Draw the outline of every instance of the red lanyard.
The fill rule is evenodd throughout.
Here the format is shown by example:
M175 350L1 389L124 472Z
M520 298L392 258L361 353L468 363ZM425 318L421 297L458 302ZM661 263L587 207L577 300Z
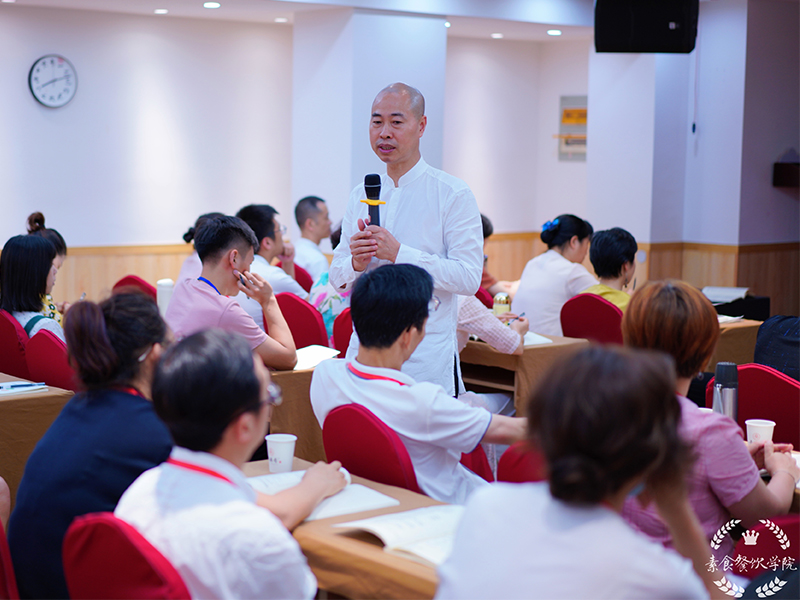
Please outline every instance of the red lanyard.
M136 389L132 387L128 386L126 387L118 387L119 390L125 393L143 398L145 397Z
M235 485L233 481L227 477L211 469L183 461L180 461L170 457L165 462L176 466L182 468L194 471L220 479L232 485Z
M407 385L407 384L395 379L379 375L371 374L359 371L354 367L352 363L348 363L347 366L350 372L356 376L363 379L370 380L381 380L390 381L398 384L402 386Z

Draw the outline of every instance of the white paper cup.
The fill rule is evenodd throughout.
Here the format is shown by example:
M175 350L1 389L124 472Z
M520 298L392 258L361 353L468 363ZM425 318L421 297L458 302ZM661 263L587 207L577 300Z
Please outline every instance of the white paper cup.
M748 442L753 442L758 443L772 440L775 423L774 421L761 419L750 419L745 421L747 432L747 438Z
M270 471L272 473L283 473L292 471L295 446L297 438L295 435L278 433L265 436L267 447Z

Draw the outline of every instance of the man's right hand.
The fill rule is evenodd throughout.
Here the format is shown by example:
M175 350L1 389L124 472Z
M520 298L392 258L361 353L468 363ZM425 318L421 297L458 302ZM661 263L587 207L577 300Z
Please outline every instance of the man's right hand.
M367 228L367 223L362 219L358 219L358 227L359 231L350 238L350 247L352 258L352 265L354 270L358 272L364 271L373 257L377 255L378 242L372 238L372 233Z
M255 300L261 305L267 304L273 296L273 290L270 284L260 275L246 271L241 273L235 269L234 274L237 277L244 277L244 285L241 278L237 282L237 287L249 297Z
M313 486L317 493L321 494L321 499L334 495L344 488L347 484L344 474L340 470L341 464L338 460L328 464L321 461L311 466L305 473L303 477L303 481L306 485Z

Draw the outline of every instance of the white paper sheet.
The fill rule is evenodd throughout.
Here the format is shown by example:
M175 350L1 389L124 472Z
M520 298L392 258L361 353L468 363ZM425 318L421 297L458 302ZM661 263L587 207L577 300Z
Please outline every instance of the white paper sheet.
M528 330L525 334L523 342L524 347L532 346L534 345L549 344L553 343L553 340L532 332Z
M298 370L311 369L317 366L320 362L337 356L340 352L335 349L318 345L311 345L297 350L297 363L294 370Z

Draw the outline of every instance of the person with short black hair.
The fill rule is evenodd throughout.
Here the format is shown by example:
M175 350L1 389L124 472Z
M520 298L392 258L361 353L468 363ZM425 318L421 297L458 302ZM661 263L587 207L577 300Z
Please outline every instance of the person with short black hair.
M251 347L269 367L288 370L293 368L297 360L294 340L278 305L271 287L263 277L249 271L258 241L252 229L238 217L221 216L208 220L196 233L194 243L203 267L200 278L185 280L176 285L164 318L179 340L199 331L215 327L238 333L247 339ZM269 331L269 336L240 305L234 296L242 292L260 306Z
M627 231L618 227L596 232L592 235L590 253L590 260L599 280L598 284L591 286L581 292L594 294L602 297L617 306L624 312L630 300L630 295L625 290L633 280L636 268L635 257L638 250L638 245L634 237Z
M167 351L157 369L153 383L153 400L156 412L167 425L176 445L165 463L142 474L122 496L114 514L134 527L176 567L194 598L313 598L317 584L296 541L288 531L308 516L321 500L340 491L346 483L338 462L311 466L297 486L272 496L254 492L241 470L257 446L263 443L273 405L281 403L280 389L270 382L269 372L240 335L216 329L192 334Z
M69 400L30 455L16 497L16 502L9 525L9 543L21 596L25 598L67 598L68 592L63 573L61 554L64 534L75 517L88 513L113 510L125 489L144 471L168 458L172 443L169 432L156 415L150 400L152 376L168 336L167 328L153 299L140 292L119 292L98 304L88 301L76 302L65 316L65 331L69 357L84 390Z
M484 409L469 406L452 397L440 386L427 382L418 382L399 370L424 338L429 314L438 308L439 299L435 296L432 278L426 271L414 265L402 264L382 266L360 277L352 293L350 309L355 330L360 340L358 354L353 360L328 360L317 366L312 377L310 396L315 415L322 428L329 412L338 406L350 403L362 404L397 433L408 451L420 488L431 497L446 502L463 504L470 493L487 482L460 464L461 453L470 453L480 442L506 444L520 440L524 435L526 420L495 415Z
M61 325L53 318L43 314L45 299L51 292L55 283L58 270L54 263L56 256L56 248L46 237L33 235L17 235L7 241L0 256L0 309L8 311L20 324L30 338L42 329L50 331L64 341L64 333Z
M331 221L326 201L316 196L307 196L298 201L295 210L295 217L302 236L295 243L295 263L308 271L313 281L317 281L322 274L328 271L329 265L328 259L319 248L320 242L331 235Z
M177 284L187 279L195 279L201 275L202 269L202 264L195 249L183 262L178 278L175 283ZM224 213L215 212L211 212L200 215L195 222L186 232L182 237L187 244L192 243L198 231L205 223L211 219L224 216Z
M562 336L560 313L565 302L587 288L598 283L595 277L581 264L585 258L592 238L593 228L587 221L570 214L562 214L542 226L541 240L548 245L548 250L528 262L525 267L513 298L511 309L516 314L525 314L529 320L529 329L534 332L547 335Z
M658 353L598 347L587 348L555 363L537 387L528 404L529 442L544 455L549 481L533 483L499 483L478 491L469 501L454 540L454 551L439 569L438 598L706 598L719 592L705 566L709 549L702 530L688 500L684 480L691 461L691 449L678 435L681 409L674 395L675 371L670 358ZM675 537L681 557L633 529L620 516L624 501L633 495L654 503Z

